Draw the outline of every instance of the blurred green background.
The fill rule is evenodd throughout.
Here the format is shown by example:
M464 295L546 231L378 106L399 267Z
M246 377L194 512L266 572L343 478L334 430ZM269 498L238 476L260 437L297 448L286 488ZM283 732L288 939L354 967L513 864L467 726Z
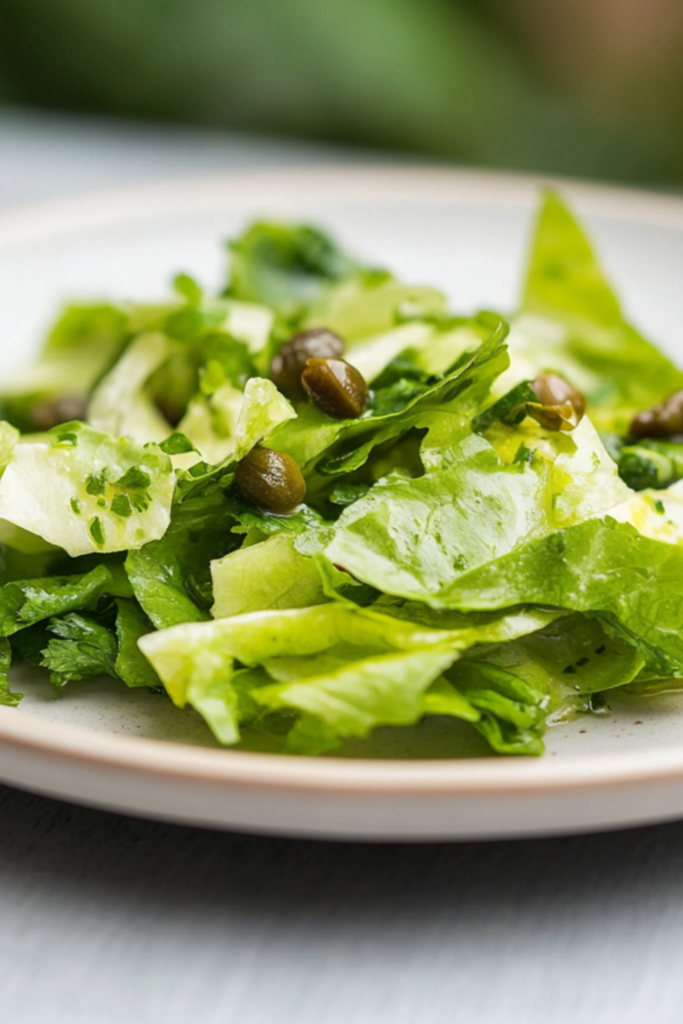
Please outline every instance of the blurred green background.
M663 184L683 181L683 4L678 0L478 0L0 0L0 101L76 111L185 122L249 131L362 144L473 164Z

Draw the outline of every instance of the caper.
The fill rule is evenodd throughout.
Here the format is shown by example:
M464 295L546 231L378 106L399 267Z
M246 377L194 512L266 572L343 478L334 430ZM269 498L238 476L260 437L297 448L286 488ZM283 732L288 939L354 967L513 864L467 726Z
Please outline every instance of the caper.
M530 385L533 392L537 395L540 404L527 403L527 412L544 428L553 431L571 431L579 424L586 410L586 399L580 391L558 374L548 372L538 376Z
M306 491L306 485L300 469L296 462L287 454L263 447L257 446L239 462L235 474L235 483L243 496L265 511L281 514L286 514L292 511L303 501Z
M87 408L87 398L77 395L64 395L42 400L31 408L31 420L35 428L39 430L48 430L60 424L85 419Z
M650 437L671 437L683 433L683 391L677 391L652 407L637 414L632 421L630 427L630 435L635 439Z
M271 361L271 377L281 392L287 397L293 400L303 400L305 396L301 375L309 358L338 358L343 354L345 346L343 340L336 334L326 328L313 328L294 335Z
M313 358L308 360L301 377L302 383L306 391L316 404L328 414L338 419L357 418L361 416L368 402L368 389L364 378L356 368L341 360L335 359Z

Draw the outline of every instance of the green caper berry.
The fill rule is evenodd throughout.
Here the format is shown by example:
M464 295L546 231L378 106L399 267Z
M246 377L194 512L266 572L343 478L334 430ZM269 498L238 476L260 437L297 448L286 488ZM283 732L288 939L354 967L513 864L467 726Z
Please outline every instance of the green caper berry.
M540 406L529 403L526 410L544 428L553 431L572 431L582 419L586 409L586 399L580 391L558 374L548 372L540 375L530 385L540 402Z
M311 358L307 362L301 377L302 383L306 391L315 403L329 415L339 419L357 418L361 416L367 405L369 395L366 383L362 375L356 368L341 360L321 358Z
M630 426L630 436L635 439L650 437L674 437L683 433L683 391L677 391L661 402L637 414L633 419Z
M306 492L306 485L299 466L290 456L258 445L238 464L235 474L235 483L244 497L265 511L281 514L291 513L303 500Z
M343 340L333 332L325 328L313 328L294 335L271 361L271 377L278 388L285 396L293 400L304 400L305 394L301 380L301 375L309 358L338 358L343 354L345 346Z
M31 409L30 415L33 427L38 430L48 430L63 423L85 419L87 410L87 398L79 395L63 395L40 401Z

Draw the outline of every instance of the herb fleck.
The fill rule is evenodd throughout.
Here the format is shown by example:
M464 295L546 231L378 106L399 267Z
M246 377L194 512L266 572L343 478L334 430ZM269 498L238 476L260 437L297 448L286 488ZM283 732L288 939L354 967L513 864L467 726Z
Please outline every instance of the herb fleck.
M151 485L151 479L148 473L139 467L134 466L129 468L123 476L115 482L117 486L129 490L143 490L147 488Z
M127 518L131 516L132 512L131 504L128 496L122 493L118 493L113 499L111 505L111 509L113 513L121 517Z
M105 540L104 530L100 518L96 516L90 520L88 527L88 531L92 539L98 547L103 547Z
M106 482L106 473L103 471L96 475L91 473L86 480L86 492L90 495L97 496L105 494Z

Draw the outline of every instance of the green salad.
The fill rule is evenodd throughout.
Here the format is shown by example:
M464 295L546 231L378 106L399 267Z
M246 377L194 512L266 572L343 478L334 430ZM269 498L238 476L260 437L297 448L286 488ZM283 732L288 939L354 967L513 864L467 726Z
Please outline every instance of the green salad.
M628 323L582 229L557 193L547 192L539 211L520 309L511 319L487 310L473 317L453 314L439 289L402 283L391 272L360 263L319 229L299 224L255 223L229 245L229 281L220 296L209 295L186 273L175 277L173 297L163 304L91 303L66 307L48 334L38 364L0 389L0 705L18 705L8 674L13 662L41 666L59 693L73 681L110 675L124 687L155 688L180 708L194 709L220 743L317 756L366 738L378 727L406 728L433 716L460 720L499 754L540 755L546 726L603 710L617 687L643 695L677 687L683 675L683 373Z

